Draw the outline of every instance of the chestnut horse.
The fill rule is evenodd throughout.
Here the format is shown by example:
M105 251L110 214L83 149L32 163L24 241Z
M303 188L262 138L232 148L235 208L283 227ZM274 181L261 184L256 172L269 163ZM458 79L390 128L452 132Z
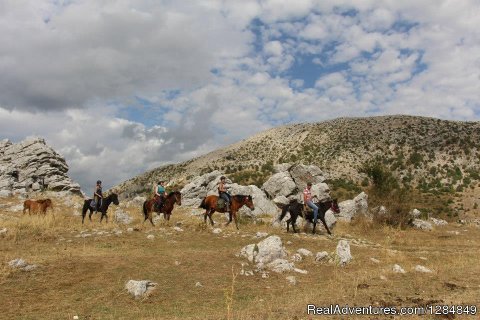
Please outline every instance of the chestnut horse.
M39 212L43 213L45 216L47 209L50 207L53 211L53 204L50 198L46 199L32 200L29 199L24 201L23 210L23 214L25 214L25 212L28 208L29 216L33 210L34 213Z
M154 227L153 218L153 212L157 212L158 214L163 213L165 220L169 221L172 212L174 207L174 204L181 205L181 193L178 191L174 191L169 193L163 201L163 205L159 210L155 208L155 204L157 200L156 196L149 200L146 200L143 204L144 223L148 219L151 223Z
M119 202L118 197L116 193L111 193L110 195L104 198L103 198L100 209L99 210L101 213L100 223L103 219L105 217L107 223L108 223L108 219L107 212L109 206L112 202L116 205L119 205ZM92 199L88 199L84 201L84 204L82 210L82 223L83 225L86 214L88 210L90 211L89 216L89 220L92 221L91 217L93 213L94 209L90 206Z
M313 230L312 232L314 235L316 227L316 223L313 219L313 211L308 210L304 210L304 206L296 200L294 200L289 204L283 207L282 212L278 220L281 221L285 216L288 211L291 217L287 221L287 233L289 230L289 225L291 222L293 229L294 233L296 233L295 226L296 221L298 216L301 215L307 220L313 223ZM320 219L328 233L331 234L325 220L325 213L330 209L336 213L340 213L340 210L338 206L337 199L333 199L322 202L316 202L315 204L318 208L318 215L317 219Z
M229 220L226 225L227 227L232 221L232 215L236 225L237 230L239 229L238 227L237 212L241 207L245 205L252 210L255 210L253 200L251 195L236 195L231 197L229 217ZM226 213L226 207L221 209L217 208L217 202L219 197L215 195L210 195L203 199L199 208L202 208L206 210L204 214L204 222L206 223L208 217L213 227L214 223L212 218L212 214L216 211L222 213Z

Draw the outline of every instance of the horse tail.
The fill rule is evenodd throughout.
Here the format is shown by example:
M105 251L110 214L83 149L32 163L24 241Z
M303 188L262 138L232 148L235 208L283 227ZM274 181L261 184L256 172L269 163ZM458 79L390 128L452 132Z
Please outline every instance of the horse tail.
M84 203L82 210L82 214L83 218L85 216L89 206L89 201L87 200L85 200Z
M282 220L285 216L289 210L289 205L285 205L282 209L282 212L278 219L278 221L282 221Z
M199 207L200 208L207 209L206 202L206 197L204 198L203 199Z
M147 216L148 211L147 208L147 202L146 200L143 204L143 213L146 218Z

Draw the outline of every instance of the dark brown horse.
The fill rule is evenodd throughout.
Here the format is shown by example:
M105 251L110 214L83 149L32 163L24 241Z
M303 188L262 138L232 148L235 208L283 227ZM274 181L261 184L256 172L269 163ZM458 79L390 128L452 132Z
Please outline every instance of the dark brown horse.
M181 193L178 191L173 191L168 194L165 199L161 208L158 210L155 205L157 198L155 197L151 199L144 202L143 205L144 223L148 219L154 227L153 218L153 212L157 212L158 214L163 213L165 220L169 221L172 212L175 204L181 205Z
M33 200L29 199L24 201L23 210L24 215L26 213L24 212L28 209L30 215L32 211L35 213L41 212L45 215L47 210L49 207L53 209L53 205L52 200L48 198L46 199Z
M285 216L288 211L291 217L287 221L287 233L289 230L289 225L291 222L293 229L294 233L296 233L295 224L298 216L301 215L307 220L313 223L313 229L312 233L315 233L316 225L316 221L313 221L313 211L308 210L304 210L304 206L296 200L294 200L289 204L283 207L282 212L278 220L281 221ZM314 203L318 208L318 219L320 219L328 233L331 234L325 220L325 213L330 209L336 213L340 213L340 210L338 206L337 199Z
M112 202L116 205L119 205L119 202L118 197L116 193L111 193L110 195L102 199L101 205L99 209L101 213L100 223L103 219L105 217L107 223L108 223L108 219L107 212L109 206ZM84 203L82 210L82 223L83 225L86 214L88 210L90 211L89 216L89 220L92 221L91 217L93 213L94 209L91 205L91 199L86 199Z
M243 206L245 205L252 210L255 210L253 200L251 195L236 195L232 196L230 204L229 220L226 225L227 227L232 221L232 215L235 222L237 230L238 228L237 211ZM215 195L211 195L204 198L199 208L205 209L204 218L205 224L208 216L212 226L215 224L212 218L212 214L216 211L221 213L225 213L227 208L217 208L217 202L219 197Z

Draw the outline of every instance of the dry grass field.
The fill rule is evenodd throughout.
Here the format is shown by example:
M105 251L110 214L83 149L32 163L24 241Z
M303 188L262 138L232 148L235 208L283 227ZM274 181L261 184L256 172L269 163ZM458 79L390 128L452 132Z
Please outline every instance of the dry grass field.
M0 204L0 229L7 228L7 232L0 236L0 319L83 319L371 319L479 319L479 315L466 317L414 316L319 316L307 315L307 303L325 307L331 304L366 306L420 306L426 304L453 305L480 305L480 228L452 223L444 227L436 227L433 231L405 230L376 226L361 221L354 224L338 223L331 238L322 232L318 235L303 234L295 235L266 224L242 221L239 233L232 226L224 227L224 217L217 213L213 216L223 233L213 234L210 226L206 227L198 216L192 216L187 208L176 208L169 224L160 220L155 227L141 221L140 208L124 208L135 220L128 226L117 224L112 218L116 206L111 207L109 224L100 224L98 215L82 226L80 217L73 215L74 209L56 199L54 212L49 211L46 217L23 215L8 209L22 201L14 199L2 199ZM321 251L334 252L339 239L349 239L353 261L344 267L332 264L315 262L313 256L295 263L296 267L307 270L308 274L295 273L281 274L270 272L267 279L256 273L252 276L241 275L242 264L247 260L236 256L243 246L261 241L254 236L258 231L279 235L290 254L303 247L315 253ZM148 298L136 300L123 288L129 279L150 280L159 284ZM29 263L37 264L38 268L29 272L11 268L7 262L21 257ZM413 270L417 264L432 269L433 273L420 273ZM406 271L405 275L394 273L391 267L399 263ZM292 286L285 278L290 275L296 276L297 284ZM184 231L177 231L172 228L178 224ZM243 267L246 271L254 269L252 265ZM149 234L156 236L153 240L146 239ZM371 258L379 259L379 263L372 262ZM136 228L128 233L127 227Z

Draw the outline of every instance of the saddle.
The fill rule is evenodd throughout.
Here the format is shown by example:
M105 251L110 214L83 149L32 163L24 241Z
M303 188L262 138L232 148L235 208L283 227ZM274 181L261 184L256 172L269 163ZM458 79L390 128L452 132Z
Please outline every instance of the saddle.
M217 201L217 206L216 204L217 209L226 209L226 202L223 198L219 198Z

